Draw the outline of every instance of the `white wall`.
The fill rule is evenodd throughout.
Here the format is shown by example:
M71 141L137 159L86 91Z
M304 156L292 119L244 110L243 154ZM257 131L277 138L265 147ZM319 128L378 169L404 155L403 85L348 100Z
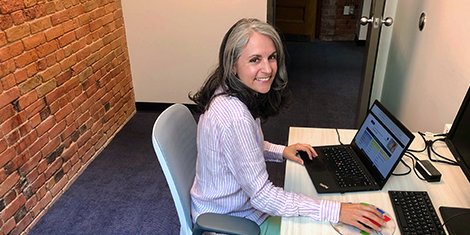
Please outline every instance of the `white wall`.
M436 0L432 1L424 0L416 0L414 1L398 1L394 25L386 69L381 101L406 125L413 131L429 131L438 133L443 131L445 123L452 123L455 116L469 86L470 82L470 21L466 20L468 0ZM419 31L418 22L421 12L425 12L427 16L426 25L423 31Z
M245 17L253 17L262 20L266 20L267 10L267 0L260 1L244 0L159 0L155 1L145 0L122 0L123 11L127 38L135 96L137 102L192 103L187 97L189 92L195 93L203 83L216 63L219 46L226 31L239 19Z

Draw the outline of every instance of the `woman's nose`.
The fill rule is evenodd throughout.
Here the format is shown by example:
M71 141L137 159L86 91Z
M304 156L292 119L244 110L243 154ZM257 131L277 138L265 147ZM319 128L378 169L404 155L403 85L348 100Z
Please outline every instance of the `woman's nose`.
M262 63L262 72L266 73L270 73L272 72L272 68L269 60L263 60Z

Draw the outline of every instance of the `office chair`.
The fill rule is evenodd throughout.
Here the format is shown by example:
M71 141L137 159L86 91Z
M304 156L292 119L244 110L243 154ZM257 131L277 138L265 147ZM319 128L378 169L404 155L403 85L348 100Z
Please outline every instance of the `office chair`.
M260 234L259 226L254 222L248 219L227 215L208 213L200 215L193 227L191 216L191 201L190 192L195 176L195 172L197 153L197 126L193 116L187 107L181 104L174 104L161 113L155 122L152 133L152 141L154 149L167 181L174 201L181 226L180 235L190 235L188 234L201 235L204 231L228 234Z

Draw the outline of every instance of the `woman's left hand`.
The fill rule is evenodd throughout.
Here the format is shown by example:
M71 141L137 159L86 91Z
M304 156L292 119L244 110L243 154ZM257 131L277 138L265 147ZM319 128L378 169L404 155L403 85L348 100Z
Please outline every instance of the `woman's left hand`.
M286 147L283 152L282 154L283 158L294 161L302 165L304 164L303 160L295 155L298 153L296 152L301 151L305 151L308 155L310 159L312 159L317 156L317 154L311 145L302 143L298 143Z

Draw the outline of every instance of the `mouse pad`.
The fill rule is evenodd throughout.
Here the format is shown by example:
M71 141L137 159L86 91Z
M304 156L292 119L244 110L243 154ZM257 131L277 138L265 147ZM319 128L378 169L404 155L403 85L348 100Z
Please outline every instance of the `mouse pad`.
M392 218L389 213L388 213L373 205L372 205L365 203L361 203L361 204L370 206L375 208L381 213L385 216L386 225L381 227L381 231L380 232L373 230L373 233L368 233L357 228L353 226L342 223L341 222L337 223L331 223L331 224L336 231L341 234L346 235L370 235L368 234L375 235L392 235L394 232L396 227L396 223Z

